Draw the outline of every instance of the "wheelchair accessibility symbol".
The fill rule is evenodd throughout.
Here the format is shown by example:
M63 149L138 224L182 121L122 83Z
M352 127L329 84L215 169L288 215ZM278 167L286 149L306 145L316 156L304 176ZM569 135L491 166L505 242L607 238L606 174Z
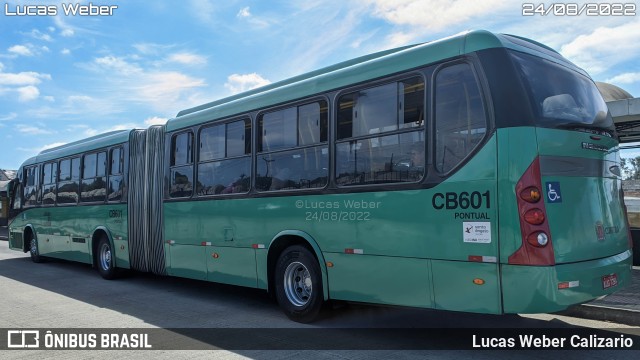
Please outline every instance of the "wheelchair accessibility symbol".
M559 182L547 182L546 184L547 196L547 202L550 203L561 203L562 201L560 186Z

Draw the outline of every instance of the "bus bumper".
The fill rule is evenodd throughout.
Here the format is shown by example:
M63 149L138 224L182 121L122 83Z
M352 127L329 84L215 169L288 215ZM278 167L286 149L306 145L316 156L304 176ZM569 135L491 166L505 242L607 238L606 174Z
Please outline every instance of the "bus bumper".
M590 301L599 297L608 295L628 285L631 280L632 252L628 250L620 254L600 259L568 264L562 264L546 267L502 264L503 309L504 313L549 313L563 310L570 306ZM613 285L612 277L614 273L618 285Z

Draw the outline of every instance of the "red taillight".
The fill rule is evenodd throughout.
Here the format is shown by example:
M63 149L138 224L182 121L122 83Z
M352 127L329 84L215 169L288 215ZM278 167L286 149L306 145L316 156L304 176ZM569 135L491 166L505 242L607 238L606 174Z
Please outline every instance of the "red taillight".
M555 260L550 230L547 219L544 201L540 201L542 197L541 194L542 184L539 158L536 158L522 176L516 185L515 191L518 208L518 213L520 225L522 242L520 246L508 259L509 264L528 265L555 265Z
M545 220L545 216L543 211L537 208L534 208L529 210L525 212L524 217L525 221L530 224L534 225L538 225L542 224Z

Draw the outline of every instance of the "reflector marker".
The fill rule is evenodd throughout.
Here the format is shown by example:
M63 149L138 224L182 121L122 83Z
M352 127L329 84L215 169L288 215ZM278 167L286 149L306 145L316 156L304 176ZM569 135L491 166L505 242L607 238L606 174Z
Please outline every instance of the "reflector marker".
M210 246L213 244L210 242L201 242L201 246Z
M348 248L344 250L345 254L364 254L364 250L362 249L356 249Z
M170 245L176 244L175 243L175 241L173 240L167 240L166 243Z
M579 281L569 281L567 282L562 282L558 283L558 289L562 290L563 289L578 287L579 285Z
M263 244L252 244L252 248L257 249L265 249L265 245Z
M468 257L468 261L475 262L494 263L498 262L497 261L497 258L494 256L485 256L469 255Z

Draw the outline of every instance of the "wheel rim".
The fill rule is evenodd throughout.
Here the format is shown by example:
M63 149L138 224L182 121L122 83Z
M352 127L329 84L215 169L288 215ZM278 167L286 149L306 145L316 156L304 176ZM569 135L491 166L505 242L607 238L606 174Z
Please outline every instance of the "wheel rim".
M99 252L100 264L103 270L109 270L111 265L111 253L110 248L107 244L103 244Z
M288 300L292 305L300 307L306 305L312 297L312 281L310 272L305 265L299 262L294 262L288 265L284 273L284 290Z
M30 252L32 256L37 256L38 254L37 242L35 238L32 238L30 242Z

